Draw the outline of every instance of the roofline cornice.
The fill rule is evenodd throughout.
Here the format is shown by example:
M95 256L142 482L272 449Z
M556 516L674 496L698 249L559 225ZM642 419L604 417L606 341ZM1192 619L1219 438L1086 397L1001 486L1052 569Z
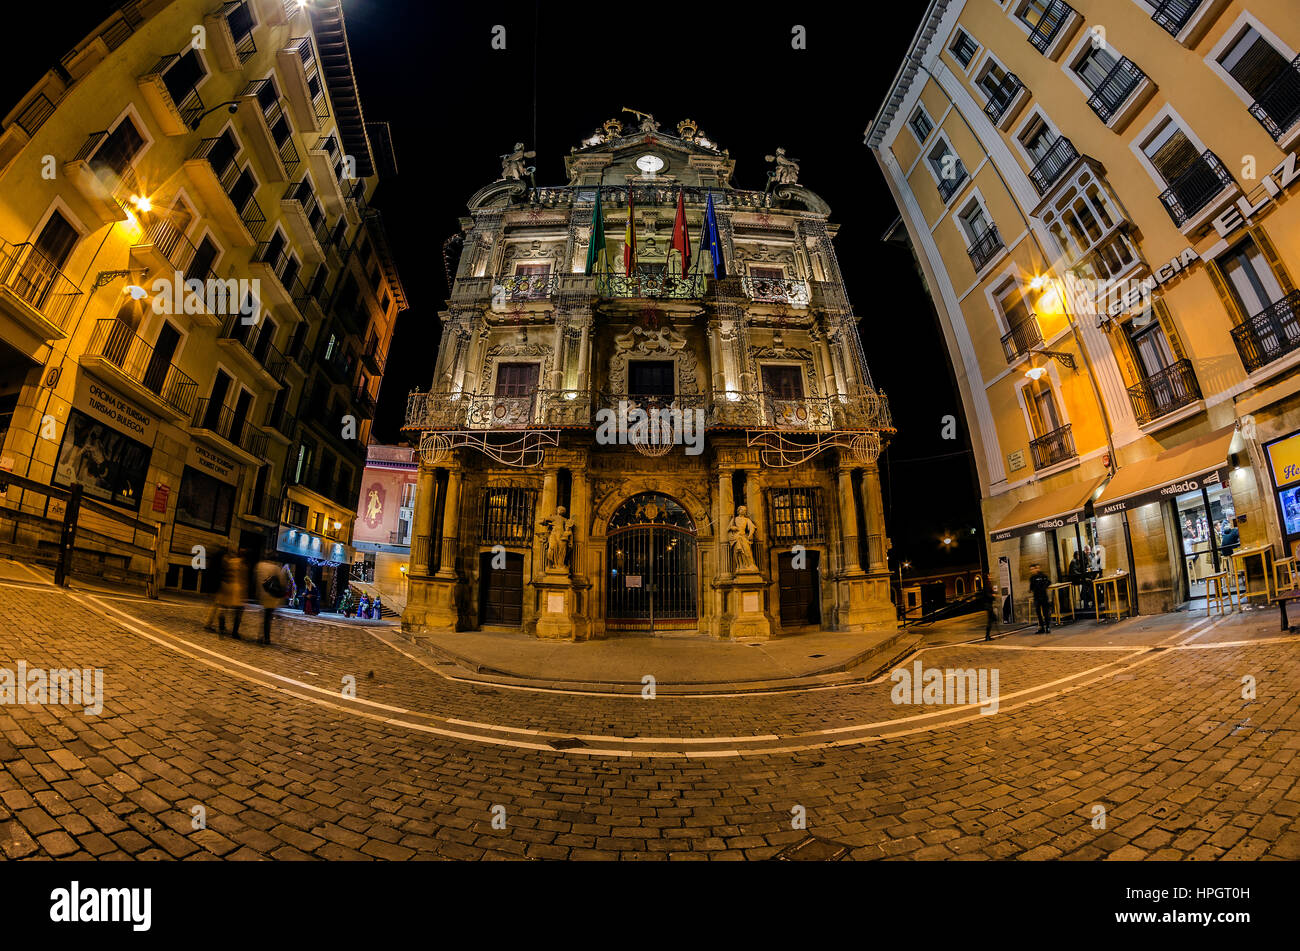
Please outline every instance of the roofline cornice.
M892 125L898 108L906 98L927 51L940 23L953 0L931 0L925 15L909 47L908 52L893 81L882 105L864 133L864 141L872 150L880 147L886 130Z

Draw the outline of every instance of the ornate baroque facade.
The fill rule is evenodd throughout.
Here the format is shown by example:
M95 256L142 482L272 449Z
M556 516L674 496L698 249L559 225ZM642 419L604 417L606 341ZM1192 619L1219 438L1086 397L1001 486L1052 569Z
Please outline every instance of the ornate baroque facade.
M630 631L696 631L719 636L771 636L819 627L846 630L894 624L876 458L892 429L887 403L872 384L831 241L836 229L824 200L797 183L798 166L779 152L766 192L732 189L734 161L685 121L670 135L646 115L631 130L612 120L567 157L568 185L537 188L521 145L503 160L503 178L477 191L470 202L431 389L410 396L406 427L420 438L420 463L405 629L414 632L521 628L538 636L579 639ZM692 263L688 274L670 248L680 196L695 259L708 197L712 196L725 277ZM662 410L683 421L684 445L636 446L636 428L608 425L638 410ZM587 272L594 210L599 194L609 268ZM629 277L622 263L630 201L635 217L636 268Z

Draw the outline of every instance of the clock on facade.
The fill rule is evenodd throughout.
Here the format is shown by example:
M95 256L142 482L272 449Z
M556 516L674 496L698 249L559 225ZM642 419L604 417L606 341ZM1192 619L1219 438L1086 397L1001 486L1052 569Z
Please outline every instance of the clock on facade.
M663 168L665 163L661 158L655 155L647 154L636 159L635 163L637 167L647 174L654 174Z

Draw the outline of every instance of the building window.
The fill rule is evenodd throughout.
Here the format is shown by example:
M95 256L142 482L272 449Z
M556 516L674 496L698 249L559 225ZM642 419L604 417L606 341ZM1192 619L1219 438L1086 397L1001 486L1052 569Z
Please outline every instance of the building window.
M529 397L536 391L540 365L535 363L504 363L498 365L495 390L495 396L504 398Z
M286 501L284 519L287 524L305 528L308 523L309 510L307 506L301 503L294 501Z
M1090 45L1085 53L1073 66L1073 70L1093 93L1097 91L1118 63L1118 58L1108 46L1094 46Z
M1061 428L1060 420L1053 391L1049 383L1043 382L1030 382L1026 388L1027 403L1034 435L1040 438L1055 432Z
M767 392L778 399L804 399L803 377L801 368L797 366L781 365L763 365L761 369L764 386Z
M1232 184L1232 179L1218 158L1211 152L1203 152L1171 117L1165 120L1156 132L1142 146L1143 153L1168 187L1161 198L1176 225L1180 227L1209 204L1214 197Z
M228 534L234 503L235 487L187 466L184 469L178 498L175 518L178 523L220 534Z
M1229 291L1244 317L1248 318L1260 313L1285 296L1282 286L1253 238L1247 238L1217 260L1218 267L1226 279Z
M1300 61L1290 61L1254 28L1247 24L1237 38L1218 59L1218 63L1253 101L1249 110L1276 141L1300 121Z
M126 173L131 163L144 147L145 142L131 117L127 115L103 141L90 160L90 164L97 169L106 168L120 177Z
M536 491L526 487L490 486L485 489L481 538L482 544L503 544L515 546L527 545L531 541L533 526L533 513Z
M951 198L966 177L967 173L959 157L952 151L947 142L941 139L931 150L927 159L937 179L941 197L946 201Z
M675 365L674 361L648 360L633 360L628 362L628 395L636 397L673 397L675 393Z
M923 143L929 136L933 128L933 123L923 107L919 105L909 121L909 125L918 142Z
M184 111L188 109L185 101L195 94L197 87L207 75L206 69L196 49L191 47L173 61L163 74L163 83L174 103ZM202 109L202 104L198 103L198 108Z
M821 505L821 489L814 487L801 487L769 490L769 502L772 514L771 521L773 538L782 542L809 541L820 540L824 537L824 524Z
M52 479L53 484L68 487L75 483L82 483L86 496L133 510L139 510L152 451L150 447L110 428L95 418L74 409L69 412Z
M977 44L970 35L963 30L959 30L949 48L956 59L964 68L969 66L979 48Z

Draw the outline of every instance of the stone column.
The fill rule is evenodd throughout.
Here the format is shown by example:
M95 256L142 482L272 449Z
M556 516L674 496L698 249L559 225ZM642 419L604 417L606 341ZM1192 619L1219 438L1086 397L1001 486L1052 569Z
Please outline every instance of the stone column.
M586 577L585 569L587 565L586 551L590 535L590 495L586 470L571 468L570 515L574 522L573 552L572 561L574 580L581 580Z
M565 368L565 362L567 354L566 339L566 332L567 322L563 313L557 315L554 325L553 360L550 388L555 391L564 390Z
M710 372L715 399L722 398L721 393L726 389L725 380L725 372L721 350L721 321L713 320L708 323L707 329L710 364Z
M448 470L448 477L444 510L444 525L440 542L442 548L439 569L436 576L441 579L456 579L454 552L458 544L460 489L461 478L457 468L451 466Z
M719 561L718 559L719 576L729 578L732 572L730 547L728 537L728 529L735 512L732 488L732 472L728 470L719 470L719 510L716 531L718 542Z
M862 469L862 501L867 530L869 559L867 570L873 574L889 571L885 546L886 538L886 527L883 514L883 503L878 466L877 462L871 462Z
M824 394L828 397L838 394L839 390L824 331L816 330L814 337L815 351L819 359L819 365L824 387Z
M582 323L577 366L577 388L581 394L588 390L588 370L590 329L591 323L589 319Z
M409 575L427 575L433 545L439 541L434 536L433 515L435 507L436 485L435 471L431 468L421 465L418 473L414 525L415 544L409 571Z
M849 574L863 574L859 561L856 512L851 470L841 465L838 471L839 502L841 519L841 539L843 550L842 573Z

